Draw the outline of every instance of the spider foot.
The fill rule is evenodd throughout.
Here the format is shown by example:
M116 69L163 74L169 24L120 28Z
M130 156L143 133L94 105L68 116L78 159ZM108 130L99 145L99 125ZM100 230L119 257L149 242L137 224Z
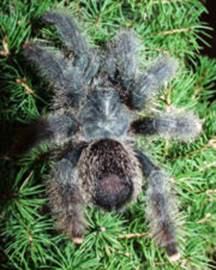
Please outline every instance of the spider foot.
M73 237L72 240L74 244L79 245L83 243L84 239L85 238L79 237Z

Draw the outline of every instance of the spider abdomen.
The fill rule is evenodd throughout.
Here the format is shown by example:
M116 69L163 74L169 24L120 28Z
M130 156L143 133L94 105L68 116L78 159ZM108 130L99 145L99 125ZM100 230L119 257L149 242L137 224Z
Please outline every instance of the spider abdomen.
M96 204L107 210L118 209L122 207L131 197L133 190L133 186L131 181L125 181L125 179L119 177L118 175L111 174L106 176L105 175L102 179L98 179L96 183L94 201L95 199Z
M141 176L137 174L137 167L131 152L118 141L110 139L101 139L91 143L83 152L80 161L80 165L79 169L81 178L85 189L89 192L91 188L92 200L99 206L107 210L122 208L128 202L136 198L139 192L138 190L140 186L137 182L141 181Z

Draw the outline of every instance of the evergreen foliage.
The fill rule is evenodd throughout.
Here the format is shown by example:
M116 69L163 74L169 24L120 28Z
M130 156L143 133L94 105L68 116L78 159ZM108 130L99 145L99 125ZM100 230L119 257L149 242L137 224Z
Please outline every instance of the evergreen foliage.
M132 0L80 0L58 2L54 0L2 0L0 4L0 84L1 97L0 101L1 119L1 175L0 186L1 190L0 221L0 264L2 269L36 270L40 269L65 270L74 269L123 270L142 269L164 270L179 269L195 270L215 269L216 215L216 104L213 98L215 89L216 69L216 61L200 55L199 51L206 38L209 28L200 19L200 15L206 11L200 0L146 0L142 1ZM149 229L144 213L146 206L144 191L138 202L130 206L125 213L104 213L97 209L88 209L87 213L89 228L84 243L80 246L76 246L69 240L55 230L48 207L45 184L50 166L46 146L39 147L21 158L15 158L8 155L8 151L15 135L14 128L30 121L49 111L48 103L52 94L47 89L47 85L39 80L24 62L22 55L22 45L31 38L54 40L57 45L59 41L51 27L39 31L40 17L46 10L53 8L66 8L76 19L92 44L103 46L103 42L108 40L121 28L133 28L144 44L145 60L144 65L161 53L167 53L176 57L180 62L180 69L175 80L166 87L160 96L157 107L164 110L173 107L181 107L194 110L203 121L203 133L194 143L169 142L161 138L148 139L138 138L137 143L144 151L148 151L158 163L162 165L173 178L173 185L175 186L181 215L180 238L182 258L175 264L170 264L163 249L158 249L148 233Z

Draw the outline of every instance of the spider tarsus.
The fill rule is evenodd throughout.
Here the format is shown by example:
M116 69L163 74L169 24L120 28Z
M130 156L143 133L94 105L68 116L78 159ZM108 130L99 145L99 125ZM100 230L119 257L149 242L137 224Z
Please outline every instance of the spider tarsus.
M174 253L169 255L168 253L168 258L171 263L178 261L181 257L180 253L177 251Z
M73 237L72 240L74 244L79 245L83 243L84 239L85 238L77 237Z

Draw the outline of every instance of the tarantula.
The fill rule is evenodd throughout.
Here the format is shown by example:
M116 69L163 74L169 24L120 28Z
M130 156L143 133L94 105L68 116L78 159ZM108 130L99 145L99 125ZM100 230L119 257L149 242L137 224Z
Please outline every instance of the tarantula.
M68 235L76 243L81 242L86 226L84 215L85 206L93 203L106 210L117 210L122 209L130 202L135 201L142 188L142 177L146 178L147 186L147 213L150 223L152 235L160 245L164 247L170 259L176 261L179 257L175 229L175 221L172 214L174 206L171 198L168 177L165 172L158 167L142 152L135 146L134 134L151 135L159 135L184 141L195 138L201 132L201 122L191 111L186 114L176 111L156 113L148 117L139 117L138 112L144 109L158 92L160 88L173 78L176 72L178 65L176 60L168 56L160 56L152 66L147 68L142 75L139 71L139 59L138 55L139 41L132 30L121 30L113 40L107 44L106 49L90 48L73 21L70 16L54 11L49 11L42 18L43 23L55 26L63 42L62 50L55 53L40 43L28 43L24 45L24 57L36 66L40 75L44 76L52 86L54 93L50 116L42 118L29 125L22 139L23 143L22 147L25 151L44 140L59 146L64 145L61 156L56 162L51 171L50 178L47 185L52 214L56 220L57 227Z

